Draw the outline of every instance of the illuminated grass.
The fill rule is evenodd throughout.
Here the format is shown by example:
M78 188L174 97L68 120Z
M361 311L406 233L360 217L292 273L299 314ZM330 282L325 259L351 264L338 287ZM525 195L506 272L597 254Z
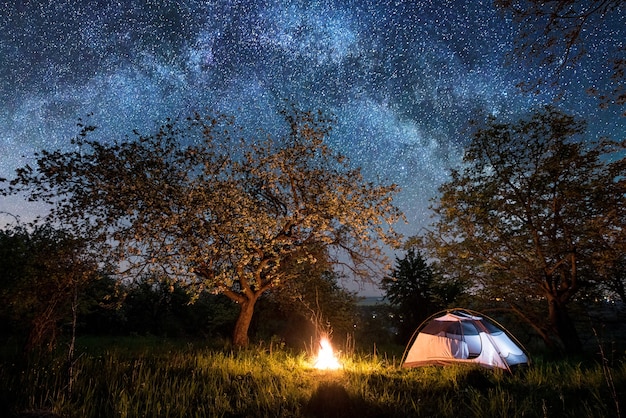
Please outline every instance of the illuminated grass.
M342 358L343 370L321 371L312 368L310 360L305 354L280 351L251 350L242 352L163 344L153 349L130 349L126 346L87 349L75 362L72 392L68 389L67 367L62 358L32 361L24 364L14 361L4 362L0 371L0 416L13 416L26 411L46 411L69 417L209 417L262 416L272 417L331 416L385 417L432 416L446 417L471 416L479 417L616 416L616 401L606 383L605 373L599 364L538 363L513 375L468 367L431 367L401 370L397 360L388 360L384 356L356 355ZM617 390L617 399L626 398L626 366L619 362L610 371Z

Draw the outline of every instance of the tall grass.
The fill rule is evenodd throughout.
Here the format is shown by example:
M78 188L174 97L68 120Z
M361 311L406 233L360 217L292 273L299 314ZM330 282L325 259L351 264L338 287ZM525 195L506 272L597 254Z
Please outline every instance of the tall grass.
M31 411L44 411L66 417L225 417L248 416L272 417L331 416L388 417L430 416L445 417L476 417L615 416L616 408L611 389L606 385L605 372L600 363L538 362L513 374L467 367L430 367L402 370L395 360L389 360L384 356L361 355L357 353L342 359L344 366L340 371L320 371L312 369L310 360L305 353L274 350L270 353L261 349L243 351L219 350L192 346L164 344L152 349L130 348L127 343L118 346L84 348L73 364L73 389L68 391L68 370L64 356L47 359L32 359L23 363L6 358L0 370L0 416L14 416ZM618 362L611 371L618 398L626 398L626 365Z

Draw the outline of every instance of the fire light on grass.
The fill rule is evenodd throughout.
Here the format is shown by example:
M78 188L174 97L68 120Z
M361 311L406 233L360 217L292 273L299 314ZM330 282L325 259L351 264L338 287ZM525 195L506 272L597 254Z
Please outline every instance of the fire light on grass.
M336 370L341 368L343 366L341 364L335 355L332 346L330 342L326 337L322 337L320 341L320 346L317 357L315 359L314 364L314 368L322 370Z

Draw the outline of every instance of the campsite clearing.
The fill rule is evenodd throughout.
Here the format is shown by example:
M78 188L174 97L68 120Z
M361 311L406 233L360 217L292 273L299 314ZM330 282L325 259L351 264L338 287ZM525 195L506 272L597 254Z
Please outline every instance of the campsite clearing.
M78 345L82 352L74 364L71 392L68 388L68 371L63 352L51 359L34 359L24 362L4 349L0 374L0 415L8 417L29 411L48 411L59 416L102 417L113 416L173 417L194 416L257 416L314 417L318 416L401 417L412 416L473 417L615 416L619 400L626 399L626 364L620 361L603 364L593 360L549 362L535 358L532 364L511 374L465 364L448 367L431 366L409 369L400 367L400 356L393 353L363 353L341 358L344 368L336 371L319 371L312 368L307 353L275 350L271 353L263 346L243 351L208 348L197 342L184 343L152 338L148 340L137 338L90 342L88 347L82 339ZM611 378L612 386L607 385L607 377Z

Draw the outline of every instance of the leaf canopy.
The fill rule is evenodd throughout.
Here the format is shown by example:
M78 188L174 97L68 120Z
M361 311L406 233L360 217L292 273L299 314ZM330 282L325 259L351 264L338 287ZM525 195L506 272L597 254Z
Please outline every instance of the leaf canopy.
M31 200L48 202L52 207L46 221L62 224L88 238L100 254L118 260L128 273L139 274L155 269L205 289L223 293L237 301L266 290L292 278L286 262L314 262L315 248L321 244L327 248L331 262L349 267L356 276L366 279L384 259L383 245L396 244L400 239L391 226L403 215L391 202L398 187L366 182L359 169L352 168L346 158L332 150L323 140L331 131L333 120L320 113L304 112L292 107L281 113L288 128L284 136L277 138L261 133L256 138L245 138L233 118L221 114L195 115L183 120L168 120L152 135L143 136L136 132L133 137L107 143L89 139L94 127L81 124L81 131L73 141L75 151L43 151L37 155L37 168L24 167L4 190L4 194L23 193Z

